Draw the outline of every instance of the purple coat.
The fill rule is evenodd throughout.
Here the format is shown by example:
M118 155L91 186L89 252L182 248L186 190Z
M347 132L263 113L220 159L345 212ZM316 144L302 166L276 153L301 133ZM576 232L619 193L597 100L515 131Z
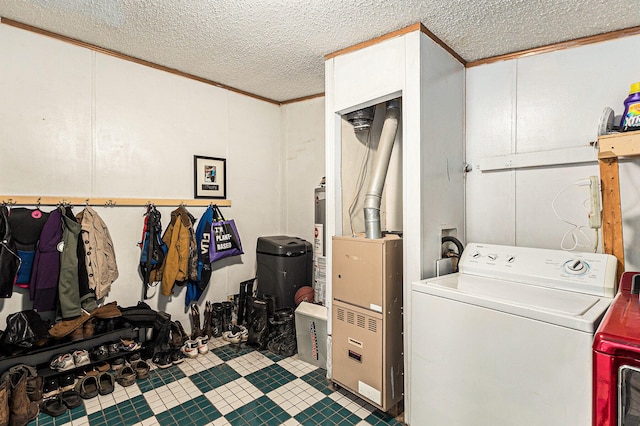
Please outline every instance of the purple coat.
M50 214L41 232L38 246L36 250L30 281L30 297L33 303L33 309L39 312L54 311L57 307L57 300L58 280L60 269L60 253L58 250L58 245L62 239L62 217L60 209L55 209Z

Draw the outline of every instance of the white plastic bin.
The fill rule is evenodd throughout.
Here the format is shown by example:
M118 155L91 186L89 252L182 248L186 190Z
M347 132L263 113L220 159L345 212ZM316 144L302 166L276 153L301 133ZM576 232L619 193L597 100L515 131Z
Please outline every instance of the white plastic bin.
M327 355L327 319L328 315L327 308L323 306L305 302L301 302L295 312L295 321L298 352L299 359L319 367L326 369Z

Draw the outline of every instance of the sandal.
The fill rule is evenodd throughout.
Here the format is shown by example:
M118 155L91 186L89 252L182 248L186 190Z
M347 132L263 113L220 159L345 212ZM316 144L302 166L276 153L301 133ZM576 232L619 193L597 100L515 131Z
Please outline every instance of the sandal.
M79 394L74 390L70 390L62 393L60 397L65 406L70 409L76 408L82 404L82 400Z
M63 414L67 411L67 406L63 402L60 396L58 395L53 397L45 399L40 403L40 411L50 415L51 416L55 417L59 416Z
M134 384L136 380L136 373L131 366L127 365L118 371L116 375L116 380L121 386L126 387L130 386Z
M105 395L109 394L113 392L115 387L115 378L113 374L106 372L99 373L97 378L98 386L99 391L100 395Z
M150 367L148 363L143 360L138 360L140 361L137 361L132 364L132 368L135 370L136 376L139 379L144 379L148 377L150 372Z
M77 382L75 391L76 390L82 399L90 399L98 395L99 392L98 387L98 383L97 376L88 374Z

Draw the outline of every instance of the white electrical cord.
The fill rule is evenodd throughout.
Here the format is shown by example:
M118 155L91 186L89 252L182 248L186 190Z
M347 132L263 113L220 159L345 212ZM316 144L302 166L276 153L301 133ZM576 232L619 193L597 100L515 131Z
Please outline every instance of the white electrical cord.
M352 236L355 237L355 233L353 225L353 216L358 198L359 198L362 188L366 179L370 154L371 129L367 130L367 136L365 148L365 152L363 156L360 170L356 184L355 193L348 210L349 215L349 219Z
M580 181L567 185L558 192L551 203L551 207L556 217L560 220L573 227L564 233L560 246L562 250L571 251L579 247L592 247L591 239L587 236L583 230L583 228L587 228L592 229L587 226L575 224L561 217L558 213L555 207L555 203L561 194L568 189L574 186L584 186L584 184L589 182L588 181ZM571 236L573 243L573 247L565 247L565 242L568 236ZM588 243L586 244L580 244L579 239L579 234L581 234ZM587 199L583 203L583 207L589 214L589 209L585 208L585 203L591 200ZM596 230L596 239L597 237L597 228ZM597 241L596 245L595 249L597 249Z

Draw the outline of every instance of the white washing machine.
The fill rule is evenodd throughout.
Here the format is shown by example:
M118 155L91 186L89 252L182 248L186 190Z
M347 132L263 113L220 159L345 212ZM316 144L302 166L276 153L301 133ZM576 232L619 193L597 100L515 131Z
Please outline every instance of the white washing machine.
M611 255L481 244L468 244L460 261L460 272L412 283L412 346L409 377L411 425L462 426L472 425L485 426L513 425L570 426L591 425L592 361L592 339L598 324L611 302L616 287L616 259Z

